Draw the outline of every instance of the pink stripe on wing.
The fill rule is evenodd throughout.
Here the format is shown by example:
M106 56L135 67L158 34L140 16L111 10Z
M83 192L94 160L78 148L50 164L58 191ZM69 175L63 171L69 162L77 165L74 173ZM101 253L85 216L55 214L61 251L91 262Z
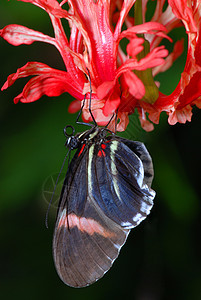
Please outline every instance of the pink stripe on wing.
M58 224L58 228L61 228L62 226L70 228L77 227L81 232L85 232L89 234L90 235L94 235L92 234L97 233L102 236L106 238L110 238L115 236L115 233L108 231L96 221L94 219L82 217L79 217L72 213L67 216L66 213L66 209L64 209L62 213ZM68 221L67 219L68 217Z

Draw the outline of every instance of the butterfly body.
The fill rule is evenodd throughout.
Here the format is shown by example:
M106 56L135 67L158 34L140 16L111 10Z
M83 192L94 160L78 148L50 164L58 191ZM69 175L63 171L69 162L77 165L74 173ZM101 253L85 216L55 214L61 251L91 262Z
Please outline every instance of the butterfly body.
M89 130L68 138L66 145L72 149L77 149L68 169L64 182L61 194L56 223L53 241L53 252L56 269L61 279L67 284L74 287L83 287L93 283L104 275L110 268L117 257L121 248L124 244L131 229L138 225L149 213L153 205L153 201L155 193L151 188L151 184L153 177L153 169L151 157L143 144L118 137L106 128L101 128L94 126Z

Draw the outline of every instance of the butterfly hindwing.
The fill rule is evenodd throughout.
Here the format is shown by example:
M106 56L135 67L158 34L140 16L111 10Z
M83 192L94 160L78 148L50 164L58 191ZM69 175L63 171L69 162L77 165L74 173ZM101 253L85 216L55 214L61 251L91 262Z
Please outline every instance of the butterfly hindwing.
M136 154L124 143L119 139L111 139L104 143L104 148L101 152L101 155L98 155L99 151L98 145L94 146L93 157L91 165L92 179L91 183L92 187L92 194L98 204L107 216L122 227L129 229L139 224L149 213L153 205L153 200L155 193L147 185L144 181L144 167L142 162ZM150 159L148 155L146 159Z
M138 141L134 141L122 138L120 138L122 142L134 152L139 158L142 161L144 170L144 183L146 183L150 188L153 178L154 174L153 169L153 165L151 157L144 144ZM116 138L118 138L117 136Z

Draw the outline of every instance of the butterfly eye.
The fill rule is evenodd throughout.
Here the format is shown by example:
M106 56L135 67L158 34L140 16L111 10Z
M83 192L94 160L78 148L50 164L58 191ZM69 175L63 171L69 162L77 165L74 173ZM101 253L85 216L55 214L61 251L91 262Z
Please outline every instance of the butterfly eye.
M64 135L68 138L74 136L75 130L73 126L69 125L66 125L68 126L65 126L64 131Z

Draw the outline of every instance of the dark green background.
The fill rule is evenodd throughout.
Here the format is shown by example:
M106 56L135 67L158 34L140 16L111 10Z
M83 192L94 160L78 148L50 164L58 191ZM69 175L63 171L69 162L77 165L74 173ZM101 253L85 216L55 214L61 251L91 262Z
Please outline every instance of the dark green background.
M138 227L132 231L119 257L110 271L97 283L85 289L75 289L65 286L60 280L55 270L52 257L52 238L56 210L52 207L49 218L49 229L45 229L45 216L48 204L43 197L43 185L47 177L58 172L66 152L64 145L63 127L67 124L75 124L76 115L69 115L67 111L72 98L66 94L56 98L44 97L35 103L13 105L13 98L21 92L26 80L20 80L5 92L0 92L0 127L1 133L0 156L0 294L2 299L112 299L116 298L144 300L171 299L201 299L201 277L200 210L201 194L200 190L201 146L201 112L195 108L192 122L184 125L168 126L166 114L162 115L160 123L152 133L145 133L132 121L124 136L134 138L137 134L137 138L145 142L153 158L155 170L155 176L153 186L157 193L154 207L149 217ZM4 83L7 76L28 61L38 61L46 63L55 68L63 68L62 60L56 50L51 46L39 42L29 46L13 47L1 39L0 44L1 63L0 86ZM51 24L46 13L30 4L14 1L0 0L0 27L13 23L24 25L47 34L52 34ZM161 91L170 94L177 84L185 63L186 51L170 70L158 78L161 82ZM173 38L184 34L184 30L180 29L172 33ZM76 130L82 131L79 125ZM171 45L166 43L171 50Z

